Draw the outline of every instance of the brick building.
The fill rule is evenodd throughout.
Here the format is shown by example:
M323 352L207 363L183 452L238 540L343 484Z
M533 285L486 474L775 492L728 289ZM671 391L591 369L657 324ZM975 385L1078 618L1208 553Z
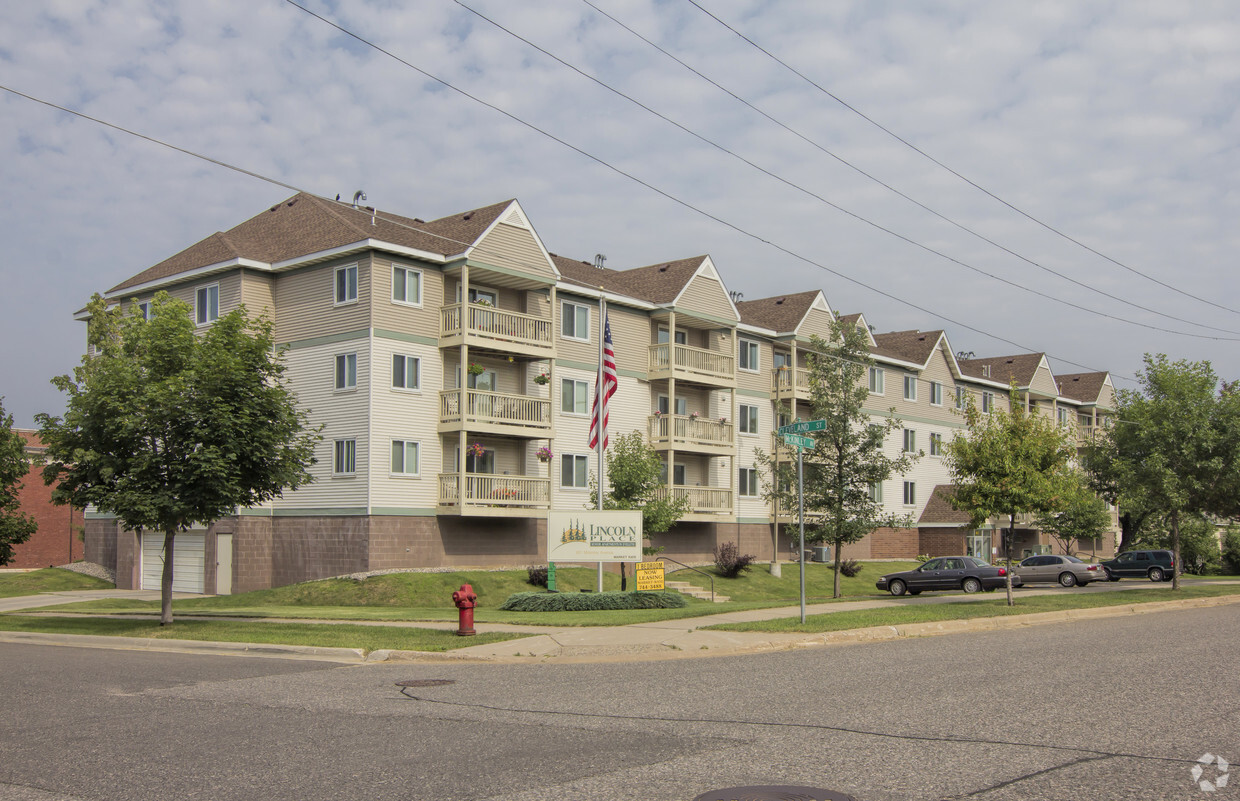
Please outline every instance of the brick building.
M38 525L37 530L26 543L15 547L14 560L4 567L12 569L42 568L66 564L84 558L85 548L82 536L83 515L81 511L53 504L51 498L52 488L43 482L40 465L35 464L29 470L18 495L21 511L33 517ZM16 429L25 441L27 457L37 460L44 449L35 431Z

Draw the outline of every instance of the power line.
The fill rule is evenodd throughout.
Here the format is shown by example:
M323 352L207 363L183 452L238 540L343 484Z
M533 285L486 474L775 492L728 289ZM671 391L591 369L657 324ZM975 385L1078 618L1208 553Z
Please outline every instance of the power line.
M591 81L704 143L736 159L767 176L816 200L850 217L918 248L983 276L1050 301L1086 313L1134 326L1176 335L1218 341L1240 341L1238 337L1217 337L1160 327L1113 315L1040 291L982 269L915 240L852 211L758 164L659 112L566 61L470 7L460 0L453 0L460 6L500 30ZM1178 318L1172 318L1204 328L1213 327ZM1127 303L1112 295L1098 291L1111 299ZM1240 331L1213 329L1239 335ZM1138 307L1157 314L1154 310Z
M1225 306L1185 291L1142 272L1101 252L1035 217L990 191L934 157L862 112L805 75L706 9L695 0L686 0L703 13L795 75L864 120L949 173L1011 210L1056 235L1123 269L1183 296L1231 313L1240 314L1240 310Z
M1240 334L1240 331L1220 328L1162 312L1099 289L1023 255L925 204L842 157L825 146L773 116L703 73L588 0L582 0L583 3L684 68L771 122L860 175L962 231L1030 265L1079 287L1140 310L1168 319L1206 329L1231 334Z

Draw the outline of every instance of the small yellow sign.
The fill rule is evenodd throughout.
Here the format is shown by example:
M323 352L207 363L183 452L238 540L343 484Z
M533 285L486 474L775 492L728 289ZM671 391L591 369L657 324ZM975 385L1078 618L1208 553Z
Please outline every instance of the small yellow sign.
M665 589L665 574L663 561L655 562L641 562L636 564L635 573L636 587L637 591L660 591Z

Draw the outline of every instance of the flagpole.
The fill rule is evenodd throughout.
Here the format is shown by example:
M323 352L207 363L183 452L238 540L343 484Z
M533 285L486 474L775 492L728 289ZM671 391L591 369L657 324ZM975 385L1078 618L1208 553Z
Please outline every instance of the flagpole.
M605 379L604 372L604 341L606 325L606 303L605 298L600 290L598 349L598 370L596 376L596 385L597 441L597 464L598 486L597 509L601 511L604 509L604 444L605 439L604 420L606 409ZM597 564L597 592L603 592L603 564L600 560Z

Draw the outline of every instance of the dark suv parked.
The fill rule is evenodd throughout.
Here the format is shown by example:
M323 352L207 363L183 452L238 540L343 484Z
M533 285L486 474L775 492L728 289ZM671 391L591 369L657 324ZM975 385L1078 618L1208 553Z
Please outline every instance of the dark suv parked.
M1137 550L1120 553L1116 558L1101 563L1110 581L1117 581L1121 578L1147 578L1152 581L1160 581L1171 580L1175 574L1175 564L1172 552L1165 550Z

